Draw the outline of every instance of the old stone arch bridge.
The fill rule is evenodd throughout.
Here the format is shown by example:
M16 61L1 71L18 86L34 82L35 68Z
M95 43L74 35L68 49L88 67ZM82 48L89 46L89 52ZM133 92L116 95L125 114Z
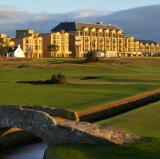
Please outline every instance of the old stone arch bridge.
M137 139L138 137L134 135L129 134L121 130L115 128L107 127L101 127L95 124L84 122L76 121L76 113L71 111L55 109L51 108L35 106L0 106L0 128L7 128L11 127L20 128L32 133L43 140L43 142L50 146L61 143L106 143L110 142L114 143L119 144L127 143Z

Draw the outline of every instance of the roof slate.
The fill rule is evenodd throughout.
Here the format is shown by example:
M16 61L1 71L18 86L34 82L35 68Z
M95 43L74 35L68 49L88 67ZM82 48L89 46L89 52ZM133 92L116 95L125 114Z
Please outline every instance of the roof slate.
M73 22L63 22L59 24L58 25L50 31L54 32L64 30L68 32L74 31L81 30L86 27L90 28L90 29L94 28L98 29L102 28L103 29L115 30L113 29L117 30L121 30L120 28L114 25L101 24L91 23L74 22Z

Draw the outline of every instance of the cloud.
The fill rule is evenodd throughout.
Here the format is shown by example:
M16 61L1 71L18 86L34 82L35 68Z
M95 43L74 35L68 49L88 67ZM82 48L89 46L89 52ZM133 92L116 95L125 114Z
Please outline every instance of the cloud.
M67 13L67 17L68 16L72 18L76 18L74 19L79 18L86 18L93 17L91 18L96 17L103 16L109 14L109 12L98 10L77 10L79 11L75 11Z
M0 5L0 32L3 32L14 35L13 34L16 29L21 29L32 28L40 32L48 32L56 25L60 22L62 21L66 21L84 18L88 18L87 19L100 16L103 16L107 14L105 11L93 10L81 10L69 12L65 14L59 14L39 13L32 13L18 10L18 9L11 6L8 6Z
M32 28L37 31L40 32L48 32L55 26L59 23L63 21L76 21L93 22L97 22L101 21L104 23L108 23L115 24L121 27L128 35L132 35L136 36L136 38L148 39L159 40L160 42L160 24L159 20L160 10L160 5L151 6L135 8L128 10L121 11L113 13L99 10L82 10L74 11L63 14L38 13L32 13L19 10L18 9L11 6L6 6L0 5L0 32L9 34L14 35L16 29L21 29Z
M118 25L124 29L124 31L128 34L133 35L138 38L147 39L151 39L155 40L160 41L160 23L159 19L160 11L160 5L153 5L155 6L140 7L114 13L113 14L109 16L105 16L102 18L104 23L112 23Z

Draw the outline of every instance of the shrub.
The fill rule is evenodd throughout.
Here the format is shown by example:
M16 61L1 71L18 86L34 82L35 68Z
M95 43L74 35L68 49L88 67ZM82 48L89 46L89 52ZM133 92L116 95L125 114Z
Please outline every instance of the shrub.
M56 74L52 75L51 80L50 78L50 83L53 84L63 84L67 83L67 81L66 76L60 73L59 72L56 76Z

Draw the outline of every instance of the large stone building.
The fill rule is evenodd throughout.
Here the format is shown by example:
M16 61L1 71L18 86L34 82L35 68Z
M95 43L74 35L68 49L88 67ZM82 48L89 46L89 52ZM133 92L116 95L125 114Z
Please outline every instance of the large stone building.
M142 54L144 56L152 56L156 55L160 53L160 44L154 41L150 40L136 40L139 44L139 50Z
M16 33L16 40L15 38L16 45L19 45L20 44L22 49L25 54L25 57L37 58L41 58L44 57L43 48L43 39L41 35L39 33L35 32L31 29L26 29L28 30L17 30Z
M60 30L60 31L48 33L49 34L41 34L43 38L43 51L45 55L45 57L49 57L62 58L67 58L72 57L72 53L73 52L69 51L69 33L62 30Z
M54 28L52 30L52 39L53 37L56 45L59 38L59 34L62 32L67 34L68 32L69 36L69 49L72 53L72 57L83 58L81 57L86 57L87 53L91 51L102 51L105 53L105 57L118 57L139 56L153 56L159 52L160 52L159 44L155 42L151 41L136 40L133 36L126 37L124 31L120 28L114 25L98 23L94 24L92 23L70 22L63 22L65 23L61 23ZM62 50L60 49L57 57L66 57L63 54ZM62 39L61 43L67 44L68 42ZM59 45L59 48L61 48L61 45Z
M25 54L25 57L36 58L67 58L71 57L80 58L85 58L89 53L93 52L97 52L102 54L103 52L103 57L120 57L143 56L153 56L160 55L160 44L154 41L148 40L140 40L136 39L132 36L126 36L124 31L116 25L97 23L68 22L62 22L52 29L50 33L42 34L35 32L31 29L23 30L17 30L15 39L9 37L5 34L0 34L0 42L1 46L14 47L20 45L22 49Z
M77 57L81 58L82 57L86 57L86 54L90 51L95 51L100 50L105 52L106 54L106 56L113 57L117 56L118 51L119 52L123 52L124 38L124 33L119 27L112 25L104 25L100 23L94 24L89 23L69 22L64 22L66 23L61 23L53 29L52 28L52 32L57 32L63 30L69 33L69 47L72 52L73 57Z

